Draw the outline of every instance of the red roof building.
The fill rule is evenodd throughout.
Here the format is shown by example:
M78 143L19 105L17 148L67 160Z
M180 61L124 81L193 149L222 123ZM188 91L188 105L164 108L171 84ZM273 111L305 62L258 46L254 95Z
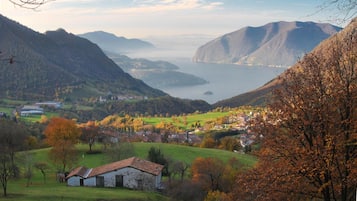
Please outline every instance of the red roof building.
M124 187L132 189L149 190L154 190L159 188L161 184L161 179L163 166L149 161L134 157L130 158L108 164L104 165L94 168L78 167L71 171L67 177L66 176L68 186L87 186L110 187Z

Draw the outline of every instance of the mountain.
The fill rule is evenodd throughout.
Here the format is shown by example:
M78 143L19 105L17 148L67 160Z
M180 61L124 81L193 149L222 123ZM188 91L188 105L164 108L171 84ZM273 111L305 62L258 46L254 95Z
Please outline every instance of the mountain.
M199 77L189 74L177 71L179 67L171 63L164 61L152 61L147 59L139 58L131 58L122 54L130 52L128 48L132 48L130 51L137 51L146 50L143 48L137 48L140 40L136 39L131 39L129 40L122 37L117 37L113 34L100 31L79 35L80 36L86 38L96 44L103 49L106 55L110 58L117 64L126 72L135 78L143 81L152 87L159 89L164 89L175 86L189 86L205 84L207 83L207 81ZM119 50L118 48L124 48L121 44L127 44L123 50ZM145 43L147 42L141 41Z
M103 53L99 47L88 40L69 33L62 29L47 32L43 34L34 31L20 24L0 15L0 66L0 97L9 98L31 100L42 100L59 98L62 99L79 99L96 97L107 94L130 95L154 97L166 95L164 92L150 87L143 82L132 77L124 71Z
M226 34L209 42L198 48L193 58L193 62L219 63L266 66L287 67L292 65L306 53L310 51L323 40L327 38L341 30L341 28L327 23L301 22L282 22L274 22L258 27L246 27L231 33Z
M90 32L82 34L77 35L84 38L85 38L91 41L96 44L100 44L100 47L104 50L121 54L125 54L126 53L140 50L147 49L155 48L154 45L148 42L138 39L128 39L124 37L119 37L111 33L109 33L102 31L93 31L95 32Z
M232 107L236 107L244 105L264 105L269 102L269 98L273 90L281 86L281 82L285 75L288 70L301 70L299 64L297 63L277 77L259 88L249 92L224 100L218 102L213 105L215 107L226 107L224 106ZM327 59L324 53L324 51L331 49L336 42L343 44L345 40L353 40L352 44L356 46L352 49L357 51L357 17L351 21L352 22L341 31L335 34L327 39L323 41L316 47L310 53L321 56L320 60ZM342 57L346 53L341 52ZM302 62L304 59L302 57Z
M171 63L164 61L153 61L141 58L130 58L126 56L113 53L106 52L107 55L126 72L135 78L142 80L150 86L159 89L165 89L170 87L199 85L208 83L208 81L194 75L189 74L177 71L179 67Z

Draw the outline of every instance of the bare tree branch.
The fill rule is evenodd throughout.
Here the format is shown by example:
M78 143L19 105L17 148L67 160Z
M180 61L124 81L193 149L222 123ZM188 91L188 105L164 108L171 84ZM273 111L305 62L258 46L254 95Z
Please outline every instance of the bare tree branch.
M326 12L325 11L330 13L330 18L338 23L344 23L349 21L355 17L356 17L357 13L357 1L355 0L324 0L322 4L318 7L318 13L322 12Z
M22 8L31 9L35 10L42 5L48 2L53 1L55 0L8 0L16 6L18 6Z

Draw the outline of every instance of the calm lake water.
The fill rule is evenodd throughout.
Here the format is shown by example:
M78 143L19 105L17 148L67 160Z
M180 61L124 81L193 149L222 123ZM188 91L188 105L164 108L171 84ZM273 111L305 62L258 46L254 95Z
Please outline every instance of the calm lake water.
M179 59L181 60L175 60L169 61L180 67L179 71L195 75L208 81L208 84L185 87L179 87L163 88L161 89L172 96L181 98L194 99L202 99L212 104L220 100L226 99L249 91L258 88L282 73L286 69L280 68L248 66L224 64L214 64L194 63L189 60ZM209 96L204 93L208 91L213 93Z

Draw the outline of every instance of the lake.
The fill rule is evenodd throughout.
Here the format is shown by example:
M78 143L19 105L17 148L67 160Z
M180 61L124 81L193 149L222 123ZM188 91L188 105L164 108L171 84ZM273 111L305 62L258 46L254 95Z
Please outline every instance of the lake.
M218 64L196 63L191 62L191 58L195 53L198 47L214 38L211 36L202 36L176 36L174 41L172 38L150 38L148 40L154 43L157 48L156 50L137 52L126 55L133 58L144 58L152 60L162 60L170 62L180 67L179 71L186 73L195 75L204 79L209 82L208 84L184 87L159 88L174 97L193 99L201 99L206 101L211 104L215 103L220 100L226 99L249 91L258 88L279 75L286 69L282 68L248 66L228 64ZM213 93L210 95L206 95L204 94L209 91Z
M201 99L206 101L211 104L215 103L220 100L226 99L249 91L258 88L279 75L286 69L282 68L265 67L224 64L217 64L195 63L192 62L188 59L177 59L175 60L168 61L180 67L179 71L195 75L208 81L209 83L202 85L183 87L162 88L162 90L174 97L193 99ZM205 94L205 92L209 92L210 94Z

